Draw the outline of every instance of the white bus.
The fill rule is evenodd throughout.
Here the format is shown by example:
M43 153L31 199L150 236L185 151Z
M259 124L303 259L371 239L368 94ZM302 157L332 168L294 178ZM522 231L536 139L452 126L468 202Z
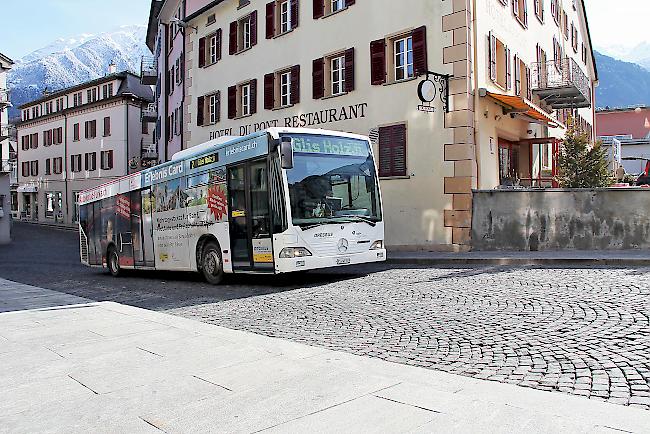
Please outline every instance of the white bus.
M282 273L382 261L386 258L380 189L371 145L367 137L323 130L274 128L243 137L222 138L176 153L171 161L113 181L80 193L80 261L88 266L105 267L116 277L124 269L199 271L211 284L218 284L226 273Z

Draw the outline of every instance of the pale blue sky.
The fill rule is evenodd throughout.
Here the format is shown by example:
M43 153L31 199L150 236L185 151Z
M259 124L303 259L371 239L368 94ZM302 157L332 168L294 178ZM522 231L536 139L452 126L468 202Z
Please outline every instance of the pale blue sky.
M4 17L12 17L4 20L5 29L4 34L11 35L0 43L0 51L12 58L17 59L52 42L58 38L72 37L85 33L95 34L111 30L121 25L146 24L148 16L151 0L0 0L0 8ZM647 30L648 20L650 16L650 3L646 0L625 0L617 2L615 7L610 0L585 0L593 41L596 46L622 45L634 46L644 41L650 42L650 34Z
M76 36L83 33L96 34L109 31L121 25L143 24L147 23L151 0L0 0L0 8L3 18L3 34L7 36L0 43L0 51L13 59L17 59L58 39Z

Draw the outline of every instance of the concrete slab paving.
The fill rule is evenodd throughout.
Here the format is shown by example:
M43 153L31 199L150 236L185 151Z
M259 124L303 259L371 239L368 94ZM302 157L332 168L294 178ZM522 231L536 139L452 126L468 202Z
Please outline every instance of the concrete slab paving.
M334 351L230 329L111 302L97 302L0 280L0 298L5 313L0 313L0 432L260 432L517 432L607 432L613 430L629 432L650 432L650 414L647 410L460 376Z

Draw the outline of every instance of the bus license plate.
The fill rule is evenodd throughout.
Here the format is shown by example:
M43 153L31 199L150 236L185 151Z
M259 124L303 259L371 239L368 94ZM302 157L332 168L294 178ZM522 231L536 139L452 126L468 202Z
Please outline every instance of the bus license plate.
M345 257L343 258L337 258L336 262L338 266L339 265L345 265L350 264L351 260L349 257Z

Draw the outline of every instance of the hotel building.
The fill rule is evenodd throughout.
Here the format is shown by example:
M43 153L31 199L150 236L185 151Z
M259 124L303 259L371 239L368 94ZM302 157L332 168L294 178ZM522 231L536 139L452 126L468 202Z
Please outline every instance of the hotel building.
M101 78L45 95L41 98L21 106L21 121L18 125L18 205L20 218L45 223L74 224L78 218L77 195L81 191L139 170L157 162L157 153L153 139L153 124L144 118L144 113L153 101L151 87L140 84L140 77L129 72L110 73Z
M173 20L167 21L155 10L173 10L179 3L154 0L149 24L150 46L162 52L173 52L166 29L172 23L178 24L184 43L181 59L183 95L182 149L225 135L243 135L269 127L291 126L330 129L369 135L374 145L384 202L387 246L395 248L464 249L470 241L472 190L519 186L552 187L557 150L569 117L592 137L594 118L593 102L597 76L583 0L413 0L406 2L371 0L185 0ZM169 68L159 68L160 81ZM170 123L161 116L158 123Z

